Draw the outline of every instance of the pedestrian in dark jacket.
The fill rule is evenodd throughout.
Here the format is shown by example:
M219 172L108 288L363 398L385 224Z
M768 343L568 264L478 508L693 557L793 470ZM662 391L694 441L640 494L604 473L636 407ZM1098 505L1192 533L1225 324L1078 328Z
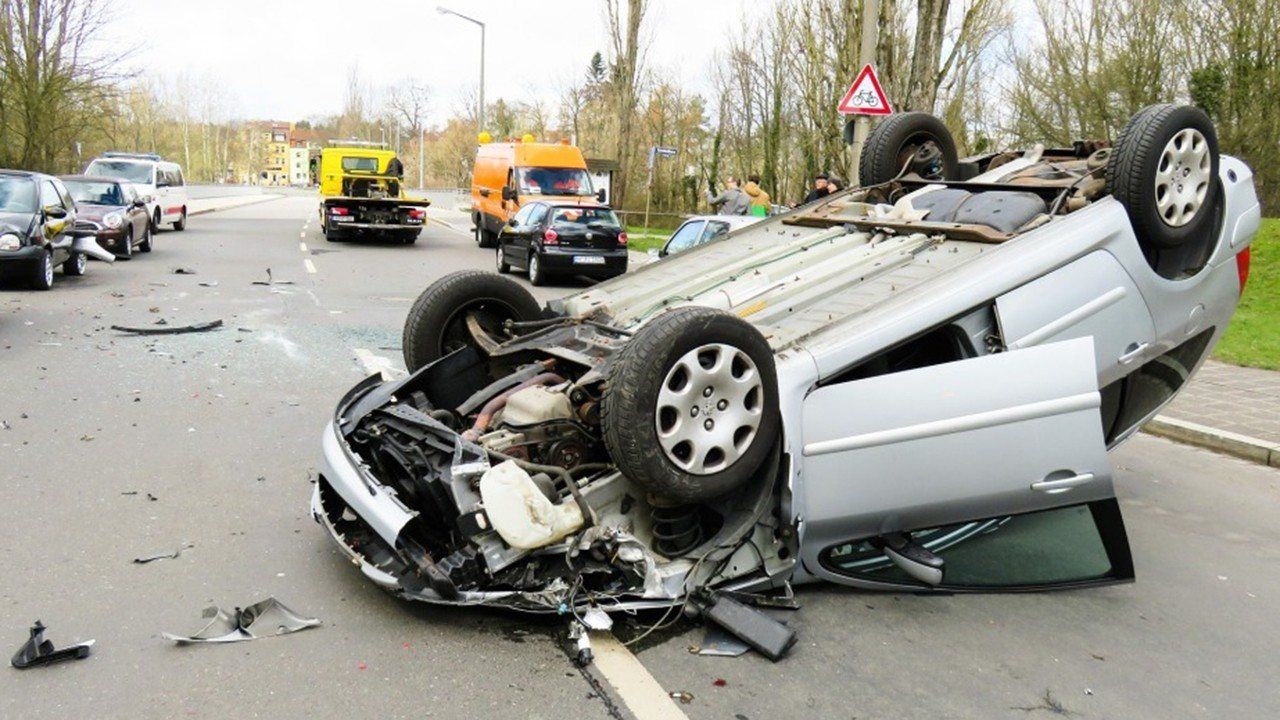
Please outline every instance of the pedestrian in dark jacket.
M824 173L819 173L814 178L814 186L805 198L801 204L808 204L822 199L826 197L830 194L829 183L829 176Z
M709 190L707 194L708 202L717 213L728 215L747 215L752 200L739 187L737 177L730 176L725 179L726 189L714 198Z

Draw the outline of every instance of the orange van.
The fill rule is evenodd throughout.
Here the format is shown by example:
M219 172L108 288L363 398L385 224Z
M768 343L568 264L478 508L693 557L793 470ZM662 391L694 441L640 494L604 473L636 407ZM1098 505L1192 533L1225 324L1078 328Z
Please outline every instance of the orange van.
M472 177L472 216L477 244L484 248L495 248L498 233L523 204L534 200L577 201L592 205L605 200L603 191L595 193L580 148L566 143L508 142L481 143L478 149Z

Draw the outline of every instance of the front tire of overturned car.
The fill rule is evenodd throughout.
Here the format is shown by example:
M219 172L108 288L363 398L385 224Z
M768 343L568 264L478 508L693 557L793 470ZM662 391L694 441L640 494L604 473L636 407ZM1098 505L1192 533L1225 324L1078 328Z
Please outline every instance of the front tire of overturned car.
M750 324L731 314L710 308L691 306L668 311L647 323L627 342L610 371L608 389L601 402L603 436L612 458L624 475L667 500L689 503L710 501L740 488L754 476L775 443L779 427L776 375L773 354L765 338Z
M1184 105L1160 104L1146 107L1134 115L1117 138L1106 171L1107 189L1125 207L1140 245L1152 266L1162 275L1171 278L1196 269L1203 263L1216 238L1224 194L1218 178L1220 156L1215 128L1209 116L1198 108Z
M421 293L411 308L404 325L402 343L406 367L412 372L462 347L476 345L467 324L467 315L474 315L481 328L493 338L502 337L502 325L506 320L523 321L538 319L542 314L541 307L528 290L510 278L482 271L459 271L447 275L435 281Z

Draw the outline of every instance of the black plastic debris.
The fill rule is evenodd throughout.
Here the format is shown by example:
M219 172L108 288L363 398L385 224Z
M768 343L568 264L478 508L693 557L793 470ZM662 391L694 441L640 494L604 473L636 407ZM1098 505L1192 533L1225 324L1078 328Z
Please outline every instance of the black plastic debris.
M184 549L189 549L195 546L191 544L184 543L171 552L163 552L134 558L133 562L136 564L145 564L164 559L175 559L179 557Z
M714 596L703 610L704 617L775 662L782 658L796 641L797 637L795 630L762 612L741 603L725 595Z
M146 327L133 327L113 325L109 328L121 332L139 335L169 335L204 332L213 330L223 326L223 321L220 319L209 322L180 326Z
M54 647L53 643L42 636L47 628L38 619L30 629L30 637L11 659L12 666L18 669L54 664L62 661L87 658L95 641L90 640L60 649Z
M162 632L163 637L179 644L216 643L237 642L290 633L321 625L320 619L301 616L272 597L244 608L237 607L230 613L218 607L208 607L203 612L201 617L209 621L196 633L185 636Z
M181 266L174 269L171 273L178 275L192 275L197 274L195 270L191 268Z

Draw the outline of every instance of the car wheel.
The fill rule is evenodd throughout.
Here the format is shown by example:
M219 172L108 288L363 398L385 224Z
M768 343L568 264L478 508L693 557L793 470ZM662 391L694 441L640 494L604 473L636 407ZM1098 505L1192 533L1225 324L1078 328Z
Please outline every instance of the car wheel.
M161 214L159 208L156 208L151 221L151 228L153 233L158 231L160 226L161 218Z
M87 268L88 261L87 256L81 253L75 252L61 265L65 276L80 276L84 275Z
M1124 206L1139 242L1150 263L1164 276L1171 277L1200 267L1216 240L1223 200L1222 188L1218 179L1219 151L1215 128L1208 115L1198 108L1183 105L1162 104L1146 107L1135 114L1117 137L1106 171L1107 189Z
M131 260L133 253L133 247L134 239L129 225L125 225L126 229L122 242L122 246L115 254L118 260Z
M496 268L498 273L503 274L510 273L511 267L505 258L505 254L503 246L499 244L495 252L496 256Z
M497 233L484 229L482 223L476 227L476 238L479 248L488 249L496 247L498 238Z
M50 290L54 281L54 267L52 253L47 249L42 253L40 258L34 265L30 280L31 286L37 290Z
M143 253L150 253L153 248L153 236L151 227L149 225L144 228L144 232L143 237L139 244L138 250Z
M888 182L903 174L904 170L927 180L950 180L958 178L958 154L953 137L941 119L926 112L909 112L887 118L870 133L861 151L859 169L859 184L864 187Z
M545 284L546 280L545 271L541 268L540 253L531 247L528 264L528 275L530 283L535 286L541 286Z
M648 490L674 502L700 502L717 498L743 486L755 474L775 443L779 425L776 376L772 350L763 336L751 324L731 314L710 308L693 306L675 309L650 320L628 341L610 369L607 389L601 401L603 438L614 462L622 473Z
M403 328L402 345L406 367L412 372L464 346L477 346L468 324L468 317L474 317L484 333L495 339L504 336L503 323L508 320L521 321L535 320L543 316L540 305L527 290L512 279L481 271L459 271L444 276L427 287L419 296L411 308Z
M184 206L181 211L180 217L173 225L174 230L180 232L185 230L187 219L187 208Z

